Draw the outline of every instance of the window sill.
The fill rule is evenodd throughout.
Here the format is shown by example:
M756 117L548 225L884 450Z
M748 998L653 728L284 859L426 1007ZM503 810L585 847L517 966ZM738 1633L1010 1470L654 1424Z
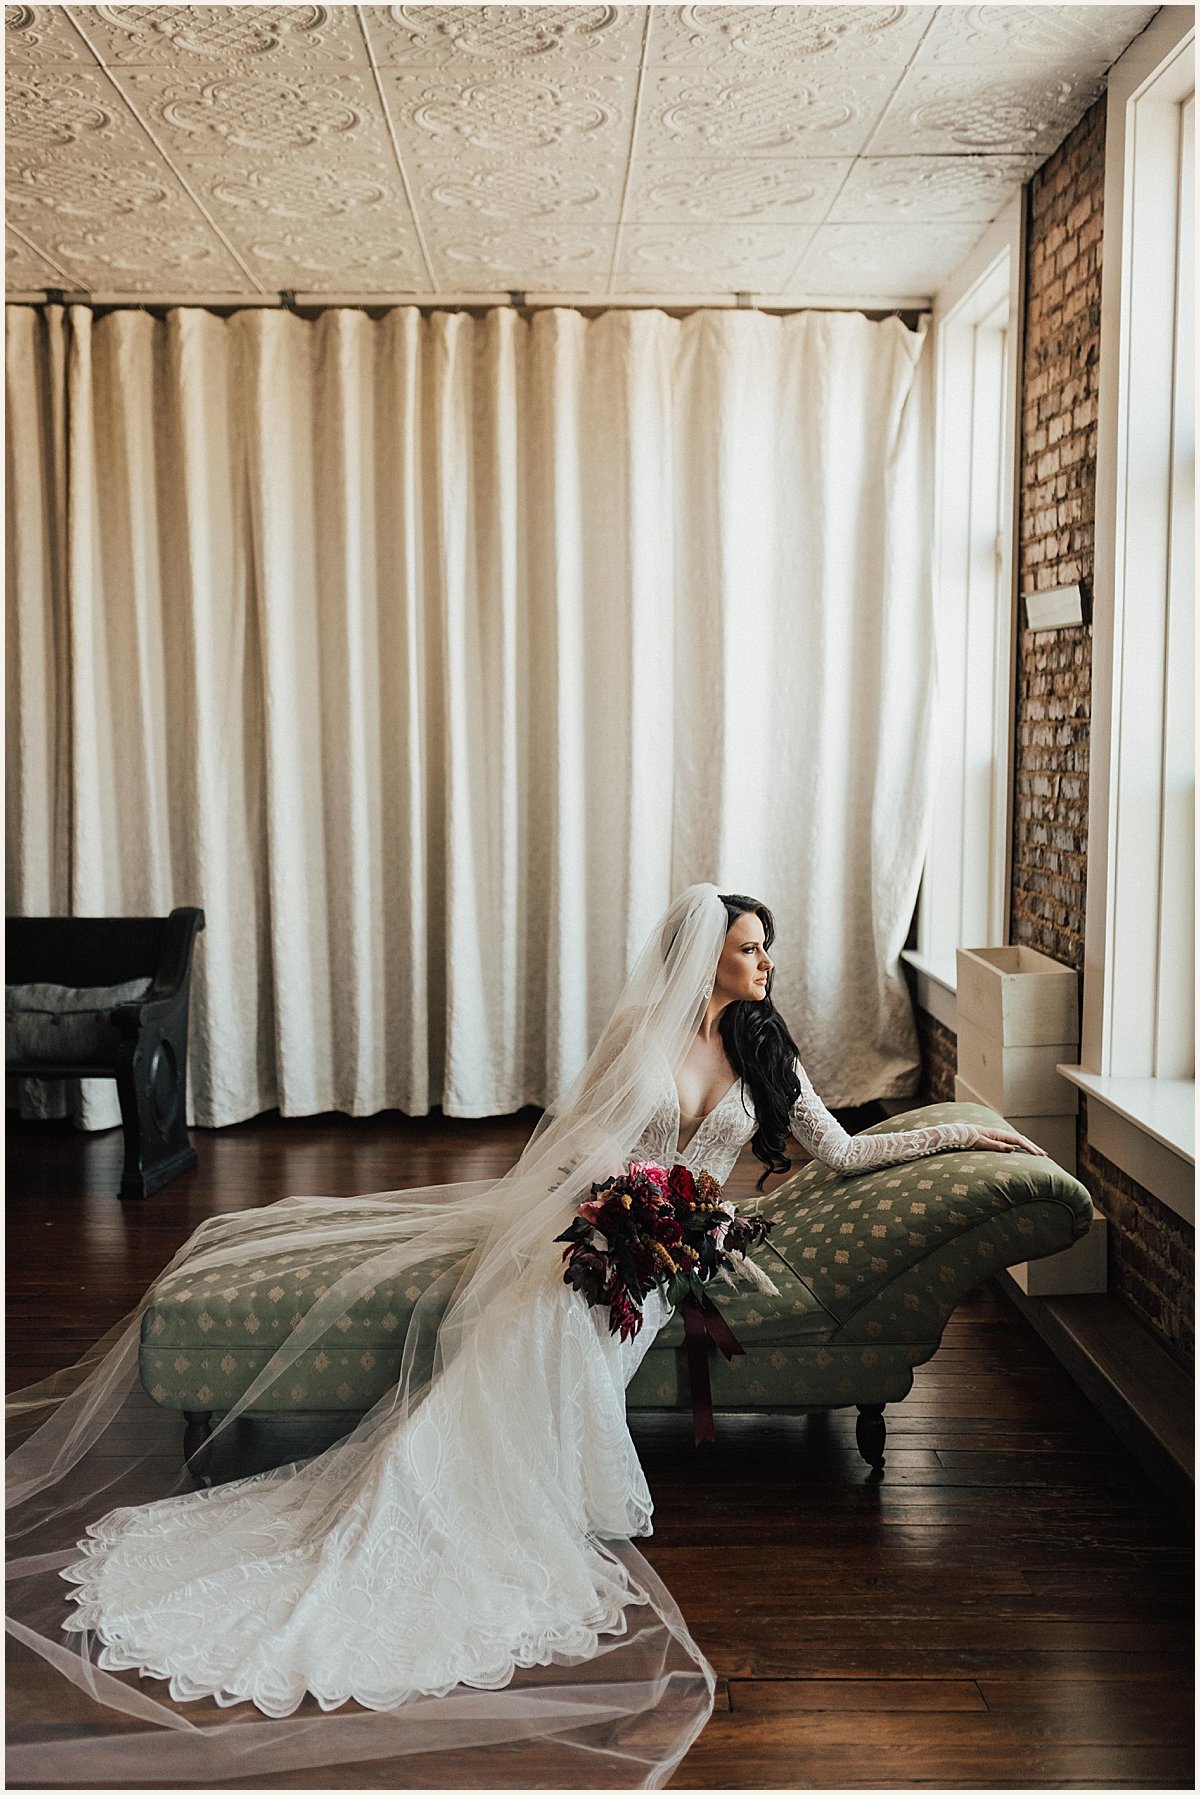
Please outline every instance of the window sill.
M934 961L915 949L901 949L900 960L912 968L916 975L916 1002L951 1032L957 1032L956 999L957 962L953 955L949 962Z
M1088 1138L1097 1150L1188 1222L1194 1224L1195 1146L1195 1081L1102 1076L1070 1064L1058 1064L1055 1070L1088 1096Z

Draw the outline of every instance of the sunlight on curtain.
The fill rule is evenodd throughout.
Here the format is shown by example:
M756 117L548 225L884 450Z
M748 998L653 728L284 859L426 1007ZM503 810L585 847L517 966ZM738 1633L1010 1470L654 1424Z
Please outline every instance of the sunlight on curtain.
M927 414L918 335L856 314L698 312L680 321L657 311L432 313L330 309L311 322L277 311L144 313L8 307L8 912L164 913L176 903L204 906L193 985L189 1121L228 1124L264 1110L492 1114L547 1100L581 1064L645 934L674 891L697 879L763 897L778 917L776 996L821 1096L834 1105L915 1092L919 1053L899 956L917 893L928 808L933 645L927 545ZM116 1123L115 1087L95 1080L72 1098L85 1127Z

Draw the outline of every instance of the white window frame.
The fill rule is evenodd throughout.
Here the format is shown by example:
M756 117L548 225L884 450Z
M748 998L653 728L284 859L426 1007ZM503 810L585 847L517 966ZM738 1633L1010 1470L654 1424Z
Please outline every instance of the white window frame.
M1195 1082L1191 1048L1172 1009L1193 971L1171 959L1182 951L1161 903L1165 814L1171 778L1168 698L1178 689L1167 645L1192 659L1190 641L1179 641L1179 600L1172 618L1172 498L1174 382L1180 377L1174 330L1164 329L1164 293L1176 293L1181 107L1194 88L1193 9L1165 6L1110 71L1108 88L1098 436L1092 710L1083 1024L1079 1066L1058 1068L1089 1095L1089 1136L1096 1148L1188 1220L1194 1220Z
M1011 880L1013 722L1016 673L1016 480L1024 266L1024 191L1014 196L934 301L932 327L935 391L933 564L936 674L936 825L928 845L917 906L917 943L901 955L916 971L918 1002L953 1031L955 1027L956 948L1002 945L1007 941Z

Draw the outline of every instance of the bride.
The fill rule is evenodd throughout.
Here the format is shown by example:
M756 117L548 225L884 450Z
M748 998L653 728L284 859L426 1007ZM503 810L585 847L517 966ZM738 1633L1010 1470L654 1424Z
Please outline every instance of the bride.
M210 1217L176 1256L137 1311L75 1369L17 1396L12 1412L39 1422L9 1458L8 1493L21 1554L10 1566L10 1625L35 1671L43 1658L87 1696L65 1725L53 1692L35 1678L9 1774L31 1782L225 1778L406 1754L421 1783L530 1781L528 1747L538 1741L540 1782L657 1786L666 1780L711 1712L714 1676L668 1593L630 1540L651 1533L652 1500L625 1421L624 1389L670 1311L657 1291L646 1301L643 1330L629 1342L609 1333L606 1314L563 1283L558 1235L592 1185L638 1159L683 1163L725 1181L747 1140L769 1173L788 1169L788 1131L815 1157L846 1173L964 1147L1042 1152L1022 1136L961 1123L850 1138L818 1099L771 998L773 919L762 903L699 883L684 891L655 928L587 1065L538 1125L516 1165L501 1179L350 1199L288 1198L260 1210ZM173 1279L330 1245L360 1247L357 1263L327 1288L220 1425L224 1431L373 1285L437 1256L454 1268L414 1303L397 1384L347 1437L312 1459L208 1489L169 1493L163 1415L137 1385L138 1324L150 1297L168 1301ZM462 1756L487 1745L482 1766Z

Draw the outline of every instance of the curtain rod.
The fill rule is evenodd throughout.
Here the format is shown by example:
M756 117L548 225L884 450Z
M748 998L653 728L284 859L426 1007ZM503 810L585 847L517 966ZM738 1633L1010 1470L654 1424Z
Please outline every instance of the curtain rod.
M780 299L747 293L698 295L552 295L513 290L500 294L303 294L289 289L269 294L230 297L226 294L164 295L77 292L58 287L7 294L5 303L79 305L99 312L124 307L156 312L180 308L204 309L222 313L248 309L267 309L312 312L338 307L378 311L410 306L422 311L511 309L526 314L545 309L564 308L589 314L618 309L652 309L675 313L706 309L736 309L785 314L797 311L857 311L878 319L896 315L906 320L927 316L931 309L929 299L917 296L882 305L877 298L854 294Z

